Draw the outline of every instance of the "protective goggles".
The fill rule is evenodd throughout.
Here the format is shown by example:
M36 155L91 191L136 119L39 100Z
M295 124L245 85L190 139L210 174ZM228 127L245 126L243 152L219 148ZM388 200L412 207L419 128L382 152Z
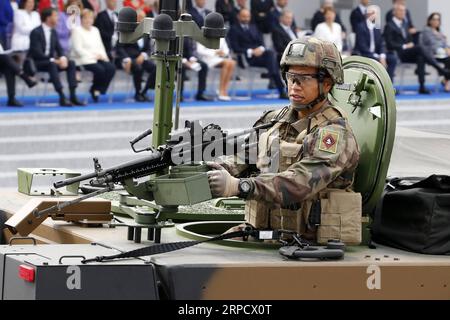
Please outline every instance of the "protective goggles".
M304 86L311 83L314 79L318 79L320 75L316 74L301 74L286 72L285 75L286 75L286 79L290 85L294 84L294 83L300 86Z

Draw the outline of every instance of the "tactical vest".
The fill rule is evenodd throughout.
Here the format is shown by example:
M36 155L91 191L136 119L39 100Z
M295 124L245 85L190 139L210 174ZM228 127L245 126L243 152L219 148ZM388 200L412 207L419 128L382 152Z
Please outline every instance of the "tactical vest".
M295 231L306 238L323 244L332 239L339 239L347 244L359 244L361 240L361 195L352 191L351 188L339 189L330 187L331 183L329 187L314 195L302 203L301 207L297 210L275 208L270 204L253 200L246 200L245 213L245 220L257 228L268 229L282 229ZM302 159L303 140L308 134L308 128L311 133L321 127L326 126L329 121L338 118L345 118L344 112L337 107L328 105L308 118L291 123L287 119L288 115L281 117L273 127L260 135L258 145L259 149L257 166L261 173L269 172L274 163L278 165L277 172L283 172L296 162Z

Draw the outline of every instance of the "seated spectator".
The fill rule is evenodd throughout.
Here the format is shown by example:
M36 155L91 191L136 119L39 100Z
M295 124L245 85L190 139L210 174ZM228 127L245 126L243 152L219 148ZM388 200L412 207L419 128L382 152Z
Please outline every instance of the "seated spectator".
M333 7L325 7L324 12L325 22L319 23L316 28L314 32L314 37L323 40L327 41L332 42L336 45L339 51L342 52L343 46L343 41L342 30L341 25L335 22L336 15L335 11Z
M416 72L419 80L419 94L430 94L430 91L425 88L425 62L432 66L442 75L447 76L449 75L449 71L441 67L432 56L429 55L427 50L424 49L422 45L417 45L413 42L413 38L410 32L408 32L408 25L405 21L406 13L406 7L401 4L397 4L394 9L394 15L391 21L388 22L385 27L384 34L387 50L390 52L396 52L400 60L407 63L417 63L417 68Z
M15 76L21 77L30 88L36 85L36 83L32 77L24 73L21 69L19 65L15 62L13 58L5 53L1 44L0 45L0 72L4 74L7 90L8 99L7 102L7 106L14 107L21 107L23 106L20 102L16 100L15 95Z
M366 14L367 18L356 26L354 30L356 35L355 46L353 50L353 54L370 58L379 61L387 70L392 80L393 80L396 62L396 57L392 54L386 54L384 43L380 29L376 24L376 20L379 16L379 10L377 6L368 6Z
M70 52L71 40L71 33L73 28L81 25L80 14L84 8L81 0L67 0L64 11L59 13L58 23L56 27L56 31L58 35L59 41L64 53L67 54ZM78 11L71 9L74 5L78 7Z
M293 22L294 17L292 11L285 9L280 16L277 24L273 26L272 35L272 39L274 46L274 48L277 52L278 61L280 61L283 53L286 47L290 41L298 38L297 30L295 28Z
M115 67L109 60L102 42L99 30L93 25L94 21L94 12L88 9L84 9L81 14L81 27L75 27L72 32L71 45L72 46L71 55L77 66L81 66L87 70L93 73L93 83L89 92L94 102L98 102L98 98L100 94L105 94L115 73Z
M270 16L270 12L274 6L273 0L251 0L251 13L253 24L254 22L261 33L270 33L271 29L270 22L271 24Z
M280 17L285 9L286 10L287 10L288 2L288 0L276 0L274 7L272 9L269 14L270 15L269 20L270 18L270 29L273 33L273 29L279 25L280 21ZM296 25L295 19L293 16L292 21L292 25L289 27L292 27L295 31L295 32L299 31L299 30ZM294 14L291 11L292 15Z
M95 16L99 13L100 9L100 4L98 0L82 0L82 4L85 9L88 9L94 12L94 16ZM124 5L125 7L125 4Z
M14 28L11 43L11 49L15 52L21 52L28 51L30 46L30 35L31 31L40 25L40 18L38 13L34 9L35 5L34 0L22 0L19 4L18 10L14 14Z
M235 5L234 0L216 0L215 5L215 11L219 13L223 16L226 27L230 26L232 22L231 22L233 14L233 9L234 11Z
M151 45L149 37L145 37L140 39L136 42L138 43L124 44L117 42L116 51L117 56L115 61L118 68L122 68L125 72L133 74L133 82L135 89L135 94L134 98L136 102L143 102L150 101L149 97L146 96L149 89L155 89L156 73L156 64L150 59L151 53ZM142 81L144 72L148 72L148 77L144 89L142 89ZM138 22L141 22L145 17L145 13L142 11L138 11Z
M193 40L189 38L184 38L184 45L183 56L182 65L183 63L182 74L181 97L183 97L184 83L187 78L186 74L186 70L192 70L198 73L198 86L197 93L195 99L199 101L211 101L212 99L204 95L206 88L206 83L208 71L208 65L204 61L200 60L197 51L197 43Z
M440 30L441 24L441 14L436 12L430 14L427 20L427 25L421 33L421 44L428 53L428 55L435 57L438 61L444 63L446 69L450 71L450 46L448 45L447 38ZM450 92L450 79L447 75L444 82L445 91Z
M351 12L350 19L352 30L355 34L359 24L363 23L361 22L366 22L366 17L369 4L370 4L370 0L360 0L360 4Z
M385 19L386 23L387 23L392 20L392 19L394 16L395 5L400 4L406 7L406 13L404 21L408 28L414 28L414 26L409 9L407 9L406 0L392 0L393 6L386 14Z
M224 101L230 101L231 99L228 94L229 85L233 75L236 64L234 60L230 58L230 51L226 41L222 38L220 41L220 46L218 50L210 49L205 47L201 44L197 42L197 50L199 59L203 61L207 64L208 68L213 68L217 67L221 68L221 71L219 87L219 95L218 99Z
M311 21L311 30L315 30L318 24L323 23L325 20L324 13L326 8L330 8L334 9L334 0L321 0L322 2L321 8L317 11L315 13ZM346 31L345 25L343 24L339 14L336 13L336 15L335 22L339 24L340 25L343 32L345 33Z
M409 9L407 9L406 0L393 0L393 8L387 12L386 17L386 23L387 23L392 20L392 19L394 15L393 15L396 5L401 5L405 6L406 10L406 14L404 19L405 27L408 31L408 33L412 35L415 43L418 43L419 39L418 40L419 33L415 27L414 26Z
M55 89L59 96L59 102L61 106L83 106L84 104L77 99L76 92L77 83L76 76L76 66L74 61L68 59L64 54L56 33L55 28L58 22L58 12L53 8L47 8L42 11L41 16L42 25L34 29L30 35L30 49L27 55L34 60L38 71L48 72L50 76L50 80L53 84ZM66 71L70 92L70 101L67 100L63 91L63 87L59 78L59 72Z
M5 50L9 49L9 43L8 34L10 27L13 22L14 13L13 15L13 9L11 5L10 0L0 0L0 43L3 47L4 51Z
M187 10L188 13L191 14L193 21L201 28L204 24L204 20L207 14L208 14L212 11L206 9L205 4L206 6L206 0L195 0L193 4L192 8Z
M117 0L106 0L106 9L100 12L97 16L94 24L100 32L103 44L109 59L111 62L113 59L113 47L114 49L118 39L117 32L114 32L115 24L118 20L118 15L116 11L117 5Z
M243 55L250 66L262 67L267 68L269 77L273 80L280 94L280 98L285 99L287 98L283 82L280 75L279 66L275 53L272 50L265 48L263 38L261 33L255 25L250 23L251 18L250 13L247 9L242 9L238 17L240 23L233 25L230 31L230 39L231 47L235 53Z

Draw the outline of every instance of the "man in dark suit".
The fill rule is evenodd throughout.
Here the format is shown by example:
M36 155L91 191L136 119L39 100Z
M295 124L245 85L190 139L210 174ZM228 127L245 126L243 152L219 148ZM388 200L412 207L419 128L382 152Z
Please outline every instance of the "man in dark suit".
M256 25L261 33L271 33L270 26L270 15L269 17L270 12L274 6L273 0L251 0L251 10L252 20Z
M273 8L272 9L269 14L270 24L270 31L273 32L273 29L278 26L280 19L281 14L282 15L283 11L287 9L288 1L289 0L276 0L276 1ZM291 27L298 31L296 25L295 18L293 18Z
M46 8L41 13L41 17L42 25L31 31L30 38L30 48L27 55L34 60L37 70L40 71L48 72L50 76L50 80L59 96L59 102L61 106L84 106L84 104L77 99L76 92L77 83L76 76L76 67L75 62L64 56L63 50L59 42L55 28L58 22L58 12L53 8ZM59 72L66 71L70 94L70 101L67 100L63 91L63 87L59 78Z
M206 89L206 85L208 70L208 65L197 57L196 50L196 44L193 39L188 38L184 38L183 53L183 61L182 76L181 97L183 96L184 82L187 78L186 74L186 70L193 70L198 73L198 86L197 93L195 99L199 101L211 101L212 99L204 95Z
M147 36L142 38L135 43L127 44L117 43L116 50L116 67L124 69L127 73L131 73L133 77L133 82L135 89L135 94L134 98L136 102L143 102L150 101L146 94L149 89L155 89L156 73L156 64L150 59L151 53L151 45L150 38ZM148 72L148 77L144 88L142 91L142 81L144 72Z
M289 42L297 38L297 31L293 25L293 15L292 11L288 10L283 10L278 22L274 26L272 33L272 39L274 47L277 52L278 61L280 61L283 53L285 49Z
M360 4L353 10L352 11L350 16L350 20L353 32L356 33L356 30L359 24L366 21L367 10L370 3L370 0L360 0Z
M322 4L320 9L319 10L315 12L311 21L311 30L313 31L316 29L317 25L323 22L325 22L324 11L326 7L330 7L334 8L333 0L322 0ZM341 25L342 30L345 34L346 28L344 24L343 24L339 14L336 11L336 15L335 22Z
M192 18L200 28L204 25L204 20L207 14L208 14L212 11L206 9L205 4L206 6L206 0L195 0L194 4L193 4L192 8L187 10L188 13L191 14Z
M355 27L354 31L356 35L355 44L353 51L353 55L359 55L376 60L386 67L391 79L393 80L396 63L395 55L386 53L384 42L380 29L376 26L375 22L377 17L377 12L374 8L369 6L364 14L368 16Z
M393 0L393 9L389 10L386 15L386 22L391 21L394 15L393 14L396 6L399 5L404 5L406 9L406 13L404 21L406 26L406 28L413 38L413 40L417 45L419 42L419 37L420 33L415 27L412 20L410 12L407 8L406 4L406 0Z
M117 4L117 0L106 0L106 9L98 14L95 21L95 26L99 29L103 44L105 48L107 54L110 61L113 61L113 56L112 52L115 45L117 41L117 33L114 32L115 24L118 20L117 11L116 13Z
M245 58L250 66L264 67L267 68L269 77L273 80L280 94L280 98L287 98L283 82L280 75L278 62L275 54L272 50L265 48L262 35L261 33L255 25L250 23L251 18L250 13L247 9L242 9L238 17L240 23L233 25L230 31L230 43L234 52L245 56Z
M4 74L7 90L8 99L7 102L7 106L14 107L22 107L23 105L15 99L16 91L16 86L15 77L18 76L22 78L30 88L36 85L36 82L32 79L30 75L26 74L14 60L11 56L5 53L0 42L0 73Z
M397 4L394 9L392 20L387 23L385 27L384 34L387 50L390 52L396 52L402 62L411 63L417 63L417 68L416 72L418 76L420 86L419 91L420 94L429 94L430 92L425 87L425 63L426 63L432 66L442 75L449 75L449 71L444 69L438 65L433 57L428 56L427 51L420 45L416 45L413 41L413 37L408 31L408 24L405 20L406 14L406 7L401 4Z

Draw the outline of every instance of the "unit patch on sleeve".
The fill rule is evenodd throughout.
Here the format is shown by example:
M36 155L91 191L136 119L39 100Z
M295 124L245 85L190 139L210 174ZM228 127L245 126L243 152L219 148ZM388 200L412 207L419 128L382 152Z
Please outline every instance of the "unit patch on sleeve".
M323 129L321 133L319 144L319 150L335 154L337 152L337 148L339 139L339 133L329 130L327 130Z

